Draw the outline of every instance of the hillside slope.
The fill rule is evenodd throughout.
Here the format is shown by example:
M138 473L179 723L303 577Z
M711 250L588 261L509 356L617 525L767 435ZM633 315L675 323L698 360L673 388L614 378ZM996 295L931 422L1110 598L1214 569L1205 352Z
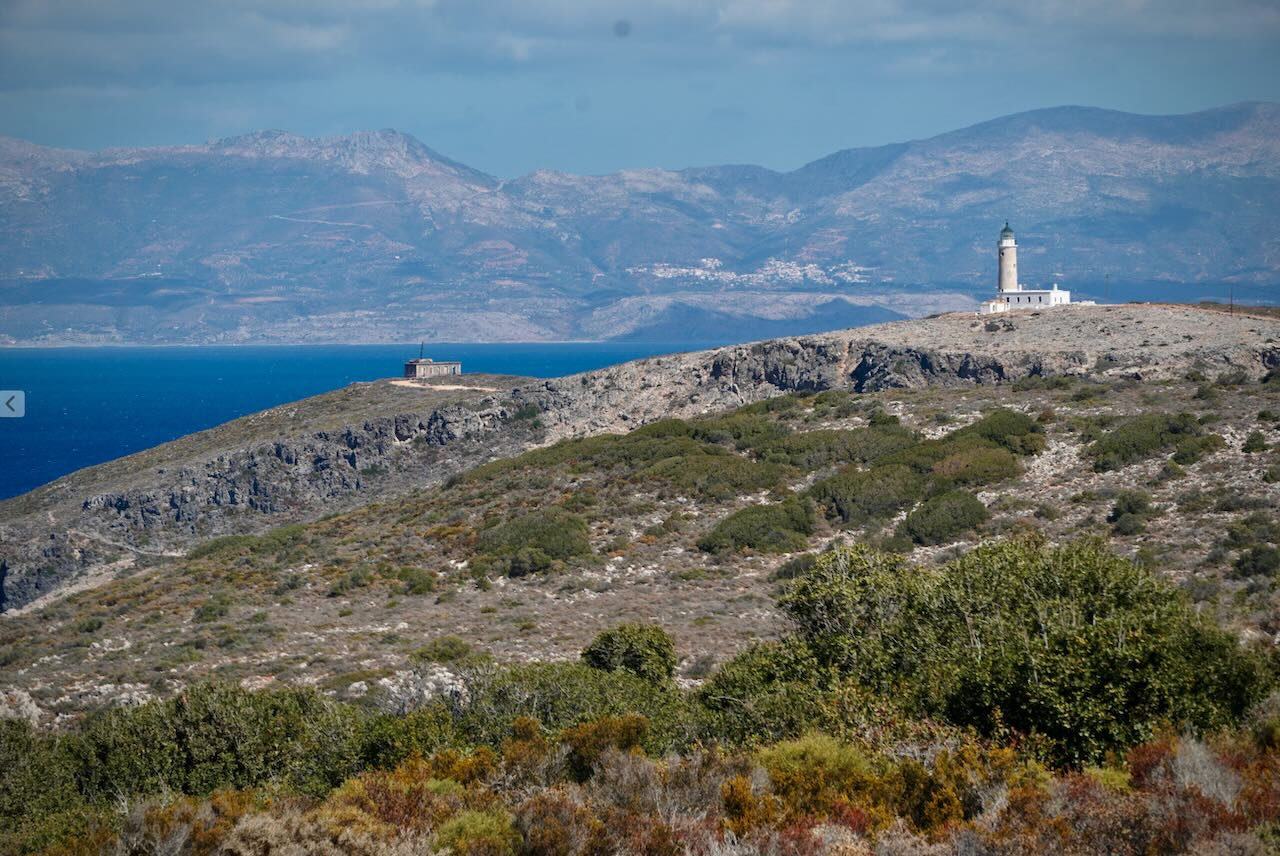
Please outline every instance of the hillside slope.
M211 536L254 532L430 487L475 464L566 438L621 432L664 418L695 416L791 392L851 391L1000 384L1030 377L1058 376L1160 380L1179 378L1191 369L1216 374L1237 370L1254 379L1280 365L1280 320L1218 313L1190 307L1135 306L1075 307L1041 313L1019 313L992 321L963 314L648 359L547 382L468 375L464 389L448 380L416 388L386 382L364 384L242 419L116 462L78 472L0 506L0 610L16 609L85 575L101 575L102 568L172 558Z
M554 381L523 383L472 399L436 400L462 393L370 384L242 421L116 464L110 476L90 470L3 508L7 536L28 525L29 557L71 530L87 545L115 539L115 562L0 618L0 703L46 720L109 703L169 695L213 677L251 687L294 683L404 711L451 690L456 681L441 652L469 648L508 663L571 659L598 631L623 621L657 621L676 637L681 680L693 683L751 643L785 632L774 584L807 569L813 554L840 543L868 543L931 567L990 539L1036 530L1053 543L1093 537L1180 587L1197 610L1265 649L1280 631L1277 590L1280 490L1280 322L1162 307L1118 307L1005 317L988 329L970 315L888 325L867 341L861 331L654 359ZM264 441L296 415L342 405L365 416L360 425ZM374 413L405 404L400 392L437 401L432 415ZM159 476L180 458L187 473L176 488ZM283 479L279 467L298 450L298 462Z

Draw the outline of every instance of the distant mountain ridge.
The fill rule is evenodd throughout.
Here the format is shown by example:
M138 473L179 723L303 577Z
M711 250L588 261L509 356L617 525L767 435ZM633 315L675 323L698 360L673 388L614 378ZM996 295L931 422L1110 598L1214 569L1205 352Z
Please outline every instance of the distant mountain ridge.
M1113 299L1223 297L1231 286L1242 300L1271 301L1280 278L1280 104L1244 103L1182 116L1143 116L1080 106L1023 112L924 140L836 152L788 173L750 165L626 170L601 177L544 170L505 181L445 157L407 134L385 129L320 140L269 130L202 144L83 153L0 138L0 343L21 344L196 342L446 341L641 338L679 342L690 328L778 335L868 321L968 306L991 288L994 233L1007 218L1019 233L1023 277Z

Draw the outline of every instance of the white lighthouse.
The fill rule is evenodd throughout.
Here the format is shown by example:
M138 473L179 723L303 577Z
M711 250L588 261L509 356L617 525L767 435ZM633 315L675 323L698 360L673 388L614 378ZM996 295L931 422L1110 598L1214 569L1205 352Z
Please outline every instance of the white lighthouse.
M1014 309L1039 309L1070 304L1070 292L1059 289L1056 283L1049 289L1028 289L1018 282L1017 259L1017 245L1014 233L1006 220L997 242L998 269L997 294L995 298L983 302L979 310L981 314L1005 312Z
M998 244L998 292L1002 293L1019 290L1017 274L1017 246L1014 233L1006 220L1005 226L1000 233Z

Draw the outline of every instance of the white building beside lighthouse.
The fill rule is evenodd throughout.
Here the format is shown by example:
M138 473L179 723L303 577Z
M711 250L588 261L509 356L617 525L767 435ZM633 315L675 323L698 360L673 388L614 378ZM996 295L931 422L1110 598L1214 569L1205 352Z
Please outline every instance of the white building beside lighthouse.
M997 246L998 256L998 280L996 297L983 302L979 310L981 314L1005 312L1014 309L1036 309L1070 304L1070 292L1059 289L1056 283L1049 289L1029 289L1018 282L1017 261L1017 246L1014 233L1007 221L1000 234Z

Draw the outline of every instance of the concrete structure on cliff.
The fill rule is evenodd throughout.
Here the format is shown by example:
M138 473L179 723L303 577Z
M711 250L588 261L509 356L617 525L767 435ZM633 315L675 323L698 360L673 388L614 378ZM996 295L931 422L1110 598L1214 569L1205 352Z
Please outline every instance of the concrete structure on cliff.
M1070 292L1059 289L1056 283L1049 289L1029 289L1018 282L1017 261L1017 246L1014 233L1007 221L998 239L998 285L997 296L982 303L979 310L980 314L993 314L1021 308L1044 308L1071 304Z
M425 346L421 346L419 358L406 361L404 368L404 379L416 379L440 376L457 375L462 374L461 363L457 361L447 361L437 362L430 358L425 358L424 353Z

